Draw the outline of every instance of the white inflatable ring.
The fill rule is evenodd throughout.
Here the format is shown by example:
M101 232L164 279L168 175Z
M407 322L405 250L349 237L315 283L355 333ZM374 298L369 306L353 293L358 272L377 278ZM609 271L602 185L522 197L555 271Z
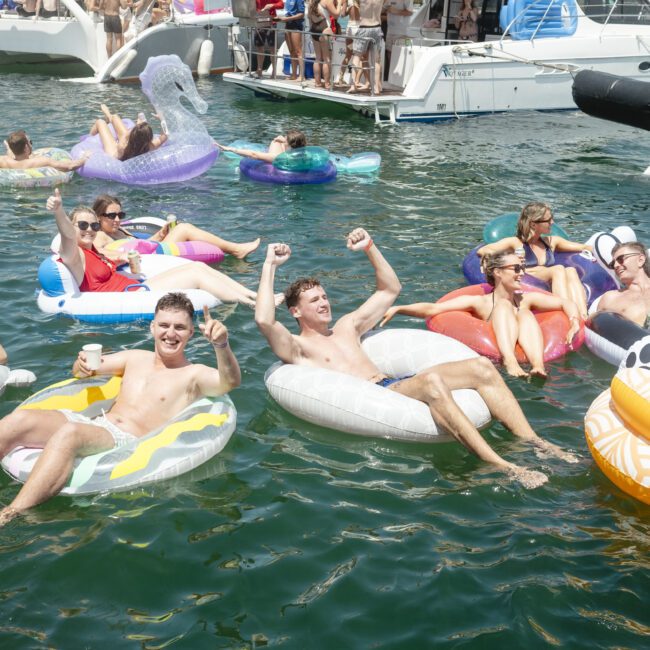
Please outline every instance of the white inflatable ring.
M236 428L236 409L227 395L216 398L204 398L196 401L167 423L130 444L76 460L71 477L61 493L68 495L78 495L125 490L141 485L179 476L206 462L224 448ZM110 408L120 390L122 378L101 376L80 380L70 379L48 387L27 399L19 408L38 409L53 409L66 408L93 417ZM2 468L14 479L21 482L26 480L41 452L39 449L21 447L13 450L2 459Z
M265 375L266 387L275 401L292 414L309 422L330 428L360 435L419 442L444 442L452 439L449 434L439 431L432 419L427 405L396 392L339 372L278 362L269 368ZM362 347L381 372L394 378L415 374L429 367L443 363L479 357L465 345L446 336L422 330L406 329L390 329L370 334L363 340ZM458 390L453 393L456 403L478 429L484 427L492 420L489 411L480 395L475 390Z

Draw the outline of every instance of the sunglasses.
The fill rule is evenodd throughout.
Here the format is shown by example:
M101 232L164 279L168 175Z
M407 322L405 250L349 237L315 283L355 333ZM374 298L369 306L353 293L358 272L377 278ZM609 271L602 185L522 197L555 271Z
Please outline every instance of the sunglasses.
M516 274L520 273L525 272L526 268L526 264L513 264L511 265L507 265L499 267L497 268L504 269L512 269Z
M92 231L97 232L101 229L99 222L90 222L83 220L79 221L75 224L82 232L90 228Z
M552 221L553 219L553 217L551 217L547 219L536 220L534 223L548 223Z
M115 220L116 218L123 219L126 217L126 212L122 211L118 211L120 212L110 212L102 213L100 216Z
M625 258L632 256L639 255L642 253L625 253L627 254L622 254L612 259L612 260L608 265L609 268L613 270L615 268L616 264L623 265Z

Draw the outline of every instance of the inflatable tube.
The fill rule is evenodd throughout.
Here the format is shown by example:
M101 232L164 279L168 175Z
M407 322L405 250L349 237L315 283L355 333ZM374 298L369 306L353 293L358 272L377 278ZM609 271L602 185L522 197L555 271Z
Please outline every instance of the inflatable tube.
M0 169L0 187L7 186L19 188L44 187L48 187L69 182L73 175L73 171L65 172L59 171L51 167L40 167L29 169ZM73 159L67 151L56 148L43 148L33 152L34 156L44 156L53 160L60 161L68 161Z
M111 242L106 248L110 250L126 252L134 249L144 256L152 254L177 256L188 260L199 261L209 264L218 264L222 262L225 256L222 250L211 244L199 241L193 241L174 243L157 242L151 240L134 238L136 239L122 239Z
M4 393L7 386L22 387L28 387L36 381L36 377L34 373L28 370L22 369L10 370L6 365L0 365L0 396Z
M576 32L579 12L575 0L510 0L505 7L506 11L500 10L500 25L504 32L509 25L508 35L514 40L524 40L571 36Z
M127 220L120 223L120 228L125 230L138 239L148 239L155 234L166 224L166 220L158 217L145 216Z
M209 460L224 448L236 428L236 409L227 395L215 398L203 398L194 402L171 420L130 444L76 460L69 481L60 493L67 495L79 495L126 490L153 482L176 477L189 471ZM20 405L20 409L57 409L64 408L93 417L110 408L119 393L121 377L96 376L81 380L71 379L53 385L33 395ZM19 447L7 454L2 461L2 468L15 480L25 482L40 454L40 449Z
M493 243L505 238L515 236L520 213L510 212L502 215L491 220L484 226L483 233L483 241L487 244ZM569 240L568 234L560 227L553 223L551 227L551 236L559 236Z
M614 270L609 268L612 258L612 252L615 246L621 243L629 243L637 241L635 232L628 226L620 226L613 229L610 233L602 232L592 235L586 243L593 247L593 253L600 266L611 276L617 286L621 286L619 280Z
M145 290L118 292L81 292L78 285L65 265L57 260L59 256L55 254L43 261L38 269L38 278L42 288L37 297L37 305L43 312L67 316L84 322L107 323L129 322L137 320L152 320L154 316L155 306L159 299L170 291ZM134 288L137 288L139 277L148 278L174 267L189 263L181 258L169 256L146 255L141 258L142 276L135 276L121 269L121 274L134 278ZM212 308L221 302L206 291L197 289L185 290L181 290L192 301L195 311L201 311L204 305Z
M277 403L295 416L312 423L333 429L359 435L418 442L440 442L452 440L451 436L438 430L425 404L371 383L336 371L279 362L268 368L264 378L267 389ZM446 337L421 330L391 329L371 333L362 341L362 348L381 372L389 376L402 377L414 374L432 366L451 361L473 358L477 355L464 345ZM478 429L486 426L491 420L489 410L477 392L472 390L459 390L453 392L454 400Z
M649 335L648 331L619 314L612 312L598 312L590 316L585 329L585 342L587 347L592 353L610 364L618 366L625 358L629 349L638 341Z
M336 167L328 161L325 167L317 170L305 171L285 171L277 168L275 165L258 160L248 159L242 159L239 165L241 172L250 179L260 182L283 184L321 184L335 180L337 173Z
M92 153L90 158L78 171L84 177L112 180L135 185L147 185L188 180L205 172L218 157L218 151L203 124L181 105L179 97L184 96L201 115L207 111L207 103L201 99L196 90L190 68L175 55L150 57L145 68L140 75L143 91L151 101L157 114L163 115L168 133L168 141L158 149L124 161L117 160L105 154L99 136L84 136L79 144L75 145L72 155L80 157L86 152ZM124 120L129 128L133 126L132 121Z
M580 280L585 288L588 306L604 293L617 288L616 284L609 274L597 263L595 258L587 251L579 253L564 253L555 251L555 262L564 266L575 268ZM463 262L462 268L465 278L472 284L484 283L486 279L480 268L480 259L476 251L484 244L481 244L468 253ZM524 283L550 292L549 284L527 273L524 277Z
M381 158L380 154L373 152L364 152L347 157L340 155L330 154L329 159L336 167L338 173L374 173L380 168L381 162Z
M313 146L306 146L283 152L275 157L273 164L277 169L287 172L305 172L318 171L327 167L330 162L330 155L328 151L321 147Z
M465 311L454 311L440 314L427 319L427 326L430 330L456 339L469 347L479 354L497 362L502 362L502 355L498 348L492 325ZM584 341L584 328L582 324L571 345L566 344L566 336L570 326L569 320L562 311L534 313L542 331L544 343L544 361L549 362L561 357L570 352L578 349ZM443 302L453 298L465 295L485 295L492 292L492 287L487 284L479 284L455 290L442 297L438 302ZM518 343L514 349L519 364L529 362ZM522 285L524 293L542 290L533 287Z
M574 101L583 112L595 117L616 122L643 129L650 130L650 83L627 78L593 70L580 70L575 74L572 89Z

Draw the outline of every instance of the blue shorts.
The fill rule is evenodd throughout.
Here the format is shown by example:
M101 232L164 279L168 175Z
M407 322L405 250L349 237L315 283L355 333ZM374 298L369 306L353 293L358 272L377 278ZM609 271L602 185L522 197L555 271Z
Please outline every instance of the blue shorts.
M394 384L409 378L413 377L415 375L410 375L402 377L396 378L386 377L379 381L374 383L379 386L382 387L388 387Z

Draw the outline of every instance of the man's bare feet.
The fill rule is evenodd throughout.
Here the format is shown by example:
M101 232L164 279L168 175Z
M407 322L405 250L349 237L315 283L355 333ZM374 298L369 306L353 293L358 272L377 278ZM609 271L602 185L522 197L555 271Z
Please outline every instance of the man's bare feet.
M21 513L11 506L7 506L0 511L0 527L4 526L15 518Z
M233 249L230 254L234 257L238 259L242 259L254 251L259 247L261 239L257 237L257 239L250 242L246 242L241 244L237 244Z
M529 374L523 370L517 361L514 359L510 361L504 361L504 368L508 374L514 377L521 377L525 378L529 376Z
M565 451L556 445L540 438L532 442L536 446L535 452L538 457L542 459L545 459L549 457L556 457L569 463L578 463L579 461L577 456L569 452Z
M358 92L359 90L357 86L351 85L346 92L348 94L354 94Z
M548 481L548 477L542 472L531 470L521 467L512 464L507 471L508 475L514 480L519 482L527 489L534 489L541 486Z

